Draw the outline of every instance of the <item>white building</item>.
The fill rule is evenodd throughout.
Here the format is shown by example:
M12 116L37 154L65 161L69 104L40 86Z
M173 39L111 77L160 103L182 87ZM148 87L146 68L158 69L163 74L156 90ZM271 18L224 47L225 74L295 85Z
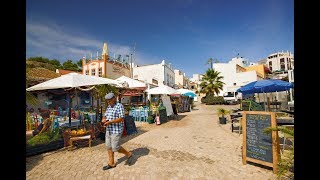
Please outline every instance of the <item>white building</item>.
M288 51L286 52L280 52L274 53L268 56L267 61L268 68L273 72L276 71L286 71L294 69L294 59L293 54Z
M133 69L133 79L135 79L158 86L163 84L172 87L174 87L175 81L175 74L173 68L172 69L171 63L166 63L164 59L160 64L156 64L139 66L134 66Z
M216 71L220 72L220 76L223 76L222 82L224 82L223 90L220 92L219 96L221 96L226 92L234 92L240 87L249 83L263 78L259 72L252 70L253 71L248 71L242 66L246 66L249 64L244 58L240 57L235 57L237 58L232 58L232 60L227 63L214 63L212 68Z
M194 77L190 78L190 81L194 82L198 82L202 80L201 79L203 75L199 74L193 74L193 76Z
M267 59L266 65L267 65L271 72L273 72L274 76L273 78L278 79L288 76L288 71L294 69L294 57L292 53L288 51L286 52L282 52L284 51L280 52L274 53L268 56Z
M200 86L201 80L203 76L204 75L198 74L193 74L193 76L194 77L190 78L189 83L190 89L196 92L196 91L200 92L201 88Z
M187 78L184 72L183 74L180 70L176 69L174 70L175 76L175 87L180 88L190 89L189 88L189 81L188 76Z
M122 76L130 77L130 67L128 61L126 61L122 58L121 60L120 55L118 59L110 57L108 53L108 48L107 43L104 43L102 53L100 57L99 56L97 51L97 57L94 59L88 59L85 57L83 57L82 62L82 74L102 77L104 76L109 78L114 79L118 78Z

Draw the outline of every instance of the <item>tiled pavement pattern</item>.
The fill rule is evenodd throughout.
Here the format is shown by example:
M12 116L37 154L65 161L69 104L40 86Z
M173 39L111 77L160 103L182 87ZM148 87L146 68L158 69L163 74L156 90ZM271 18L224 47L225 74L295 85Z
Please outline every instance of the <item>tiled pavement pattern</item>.
M205 106L196 101L196 107L192 112L180 113L178 119L172 120L158 126L151 124L136 122L139 133L122 138L122 146L134 152L134 158L131 164L126 164L126 157L119 153L115 153L115 160L117 160L117 167L105 171L101 168L106 165L108 158L105 146L102 140L95 140L91 148L84 146L70 151L64 150L60 150L26 158L26 175L27 179L114 179L224 179L260 179L276 179L276 175L269 169L250 164L244 165L242 163L241 149L242 143L242 135L235 133L231 133L230 124L224 125L218 124L218 117L215 113L215 109L221 105ZM230 109L238 106L223 106Z

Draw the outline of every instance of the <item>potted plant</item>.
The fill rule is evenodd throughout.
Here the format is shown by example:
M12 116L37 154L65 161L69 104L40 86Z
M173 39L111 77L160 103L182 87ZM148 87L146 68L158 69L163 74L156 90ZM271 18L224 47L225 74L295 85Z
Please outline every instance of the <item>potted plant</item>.
M149 124L153 124L154 123L154 119L153 115L149 115L147 119L147 121Z
M130 106L126 106L124 107L125 113L125 115L128 116L130 111L132 107Z
M226 117L225 116L231 113L230 112L230 111L226 109L222 108L218 108L217 111L218 116L220 116L219 119L219 123L222 124L226 124Z

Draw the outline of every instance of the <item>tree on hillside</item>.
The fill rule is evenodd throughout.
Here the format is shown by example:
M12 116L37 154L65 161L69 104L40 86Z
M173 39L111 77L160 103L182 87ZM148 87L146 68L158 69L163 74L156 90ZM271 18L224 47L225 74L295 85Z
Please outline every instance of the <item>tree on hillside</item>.
M68 60L66 61L62 64L63 68L63 69L67 70L78 71L79 70L78 65L72 62L72 60Z
M78 60L80 61L76 61L78 62L76 63L79 69L82 69L82 59Z
M225 83L221 81L224 77L222 76L220 76L220 72L216 71L212 69L208 69L202 78L200 85L201 89L201 93L205 93L207 95L213 95L214 97L215 93L217 96L223 88L223 86Z
M36 57L33 57L27 58L27 61L34 61L46 63L49 63L49 59L48 58L44 58L40 56Z
M59 60L55 59L53 59L48 62L56 67L56 69L58 69L62 68L62 66Z

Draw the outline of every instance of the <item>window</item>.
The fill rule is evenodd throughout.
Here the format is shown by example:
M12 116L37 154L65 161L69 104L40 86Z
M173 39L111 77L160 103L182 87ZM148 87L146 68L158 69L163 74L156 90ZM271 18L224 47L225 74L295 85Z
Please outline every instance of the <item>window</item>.
M152 79L152 83L155 84L159 85L158 84L158 80L154 79Z
M89 70L85 70L85 74L88 75L89 75Z
M102 77L102 67L100 67L98 72L98 76L101 77Z
M226 97L234 97L234 92L226 92L226 94L225 92L223 96Z
M269 61L269 68L271 72L272 70L272 61Z
M94 76L95 76L95 69L91 69L91 75Z
M290 70L291 70L291 67L290 58L287 58L287 69Z
M236 83L233 83L234 86L236 86Z

